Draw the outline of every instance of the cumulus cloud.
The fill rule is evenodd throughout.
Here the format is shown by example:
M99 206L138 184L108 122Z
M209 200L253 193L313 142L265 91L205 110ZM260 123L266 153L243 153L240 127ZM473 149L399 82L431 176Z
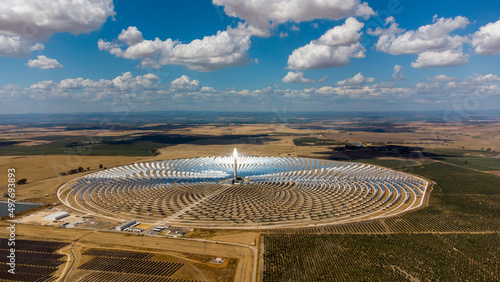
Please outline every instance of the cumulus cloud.
M217 91L212 87L202 86L204 87L201 87L200 91L202 92L206 92L213 93Z
M478 31L473 34L472 39L472 46L475 47L475 53L483 55L488 56L500 53L500 20L493 23L488 23L487 25L480 27Z
M498 75L494 74L489 74L483 75L475 74L475 75L468 78L471 80L479 83L483 83L488 82L486 83L495 82L500 82L500 78Z
M316 81L310 79L304 78L304 73L299 71L295 72L290 71L287 74L282 80L282 82L287 83L312 83Z
M364 58L366 49L360 43L361 39L361 35L360 31L364 24L351 17L347 19L343 25L335 27L329 30L317 40L312 41L308 44L293 51L288 60L288 69L304 70L305 69L316 69L343 66L348 64L350 58Z
M158 68L164 65L183 65L191 69L202 71L213 71L232 66L241 66L246 64L250 61L248 57L247 52L251 45L250 36L254 33L258 34L260 32L247 25L241 24L234 28L229 28L225 31L219 31L216 35L206 36L200 40L198 39L186 44L171 39L161 40L157 38L154 40L146 40L142 38L142 33L135 27L130 27L126 30L122 30L118 38L119 42L108 42L101 39L98 42L98 48L103 51L107 51L114 56L130 59L141 59L141 66Z
M88 79L78 78L69 78L67 79L61 80L57 86L58 88L66 90L73 89L71 90L78 89L86 88L90 89L92 88L94 89L98 89L109 88L114 87L113 81L104 79L97 81L92 80Z
M245 1L233 0L213 0L213 4L224 7L224 11L228 16L241 18L251 25L258 27L262 29L266 29L270 26L287 22L297 22L310 21L316 19L328 19L337 20L352 16L363 16L367 17L375 14L372 8L370 8L366 2L361 3L360 0L312 0L308 1L294 0L269 0L264 2L260 0L249 0Z
M114 88L121 90L129 91L136 90L147 90L156 89L160 87L159 77L155 75L150 73L140 76L141 75L134 77L130 72L126 72L112 80Z
M369 29L367 33L380 37L375 45L377 50L394 55L409 54L418 54L419 56L416 61L412 63L412 67L419 68L456 66L466 64L468 60L466 55L462 52L462 45L470 40L466 36L450 35L450 33L456 30L465 28L469 21L467 18L460 16L453 18L437 18L435 15L433 24L421 26L416 30L405 31L398 26L393 17L386 18L386 25L391 25L387 28L378 28L374 30Z
M359 73L350 78L340 81L337 82L336 85L341 86L360 85L366 84L367 83L371 83L375 81L375 78L371 77L364 77L359 71Z
M30 86L30 89L37 90L50 90L53 86L57 85L51 80L47 81L42 81L37 83Z
M393 79L398 80L406 80L405 76L404 78L403 70L402 66L398 65L395 65L394 67L394 71L393 76L392 74Z
M458 99L466 99L473 95L479 99L491 99L496 102L500 97L500 77L495 74L477 74L464 78L448 78L444 76L438 76L408 87L396 87L396 82L386 82L375 84L364 84L358 82L374 80L357 75L336 86L308 87L301 89L283 89L275 85L259 89L239 89L229 88L219 91L211 87L201 86L200 82L183 75L169 83L162 84L155 74L134 76L129 73L125 73L113 79L105 79L95 80L80 78L70 78L57 82L49 80L39 82L25 88L13 85L0 86L0 97L5 101L20 101L24 104L45 101L55 105L63 103L70 104L76 101L78 105L98 105L114 107L121 101L132 101L142 105L159 105L156 109L163 106L175 105L175 109L206 109L207 105L220 109L226 109L229 105L240 104L248 105L254 111L266 105L288 102L298 108L302 109L307 105L314 107L332 107L345 102L351 105L358 103L390 110L392 102L398 102L402 105L425 102L431 105L442 104L449 105ZM175 100L175 103L161 103L167 100Z
M52 69L56 69L63 68L63 65L59 63L56 59L47 58L47 57L43 55L39 55L36 59L32 59L28 61L27 65L32 68Z
M91 90L105 90L103 89L118 91L144 91L158 89L161 87L161 83L159 82L159 78L155 75L150 73L143 75L133 76L131 72L126 72L121 75L111 80L105 79L95 80L79 78L70 78L62 80L57 84L54 83L50 84L51 88L57 90L76 90L80 89ZM41 86L35 86L39 88Z
M265 2L266 8L262 9L261 1L212 0L215 5L224 6L224 10L227 15L240 18L244 22L238 22L236 27L230 27L211 36L206 36L188 43L184 43L169 38L165 40L157 38L153 40L144 39L142 33L134 26L129 27L121 32L117 39L111 42L98 40L98 48L118 57L140 60L140 66L158 68L164 65L183 65L190 69L201 71L212 71L233 66L242 66L250 62L247 52L251 45L250 36L266 37L271 34L270 29L278 24L289 22L295 22L308 21L316 19L340 19L350 16L368 16L376 14L365 1L361 4L360 0L330 0L298 1L273 0ZM359 44L352 46L339 43L337 50L330 50L329 54L324 53L315 60L323 60L327 56L327 65L346 65L349 57L357 57L364 56L364 48ZM341 36L348 34L349 30L340 29L324 36L318 44L330 46L332 40L342 40ZM304 52L317 51L316 46L311 46ZM289 36L287 32L282 32L278 35L282 38ZM298 66L298 69L306 69L311 67L307 66ZM350 24L344 28L356 28ZM330 38L332 34L338 38ZM295 26L292 26L292 30L296 30ZM350 21L356 21L353 17ZM353 40L352 37L345 40Z
M115 15L114 8L112 0L102 0L78 1L62 0L58 1L46 0L20 0L16 1L3 1L0 11L0 56L23 57L29 56L30 52L43 49L41 42L58 32L69 32L75 35L83 33L88 33L99 28L109 17Z
M25 57L29 56L31 52L44 49L44 45L40 43L35 43L29 40L23 38L19 36L9 35L5 35L0 32L0 56L21 57Z
M346 19L344 24L330 29L323 34L315 43L320 45L337 46L342 46L351 45L357 43L361 41L361 33L359 32L364 25L364 24L352 17L347 19Z
M150 73L143 75L133 76L130 72L126 72L112 79L102 79L96 80L81 78L82 77L64 79L58 82L50 80L45 81L41 81L25 88L20 88L6 87L0 88L0 97L4 97L7 94L15 94L15 98L11 96L12 99L19 99L24 102L29 100L44 101L49 101L54 104L78 102L79 103L107 102L109 106L115 107L116 103L112 103L113 100L140 102L149 99L157 99L162 96L162 89L164 86L156 75Z
M500 77L494 74L487 74L483 75L475 74L474 75L461 79L444 75L440 75L426 79L432 83L426 83L422 82L417 84L416 88L421 96L427 95L430 99L432 96L440 96L442 97L447 95L454 98L463 97L471 97L471 95L476 95L480 94L483 98L489 95L500 95L500 87L496 83L500 82Z
M334 47L322 45L318 45L312 42L307 45L293 51L288 60L288 64L287 68L290 69L302 70L327 68L344 66L348 64L351 57L358 58L364 58L365 48L359 43L348 46L340 46Z
M200 83L199 81L194 79L192 80L187 76L186 75L182 75L182 76L172 81L170 85L170 90L177 91L197 91L201 89ZM209 92L210 89L206 88L205 87L205 92Z
M463 54L462 50L448 50L444 51L428 51L420 53L416 61L411 63L411 66L415 68L421 68L444 67L448 67L455 66L464 65L468 62L467 55Z
M144 40L141 32L134 26L129 26L126 30L122 30L118 37L119 40L124 42L128 45L134 45Z

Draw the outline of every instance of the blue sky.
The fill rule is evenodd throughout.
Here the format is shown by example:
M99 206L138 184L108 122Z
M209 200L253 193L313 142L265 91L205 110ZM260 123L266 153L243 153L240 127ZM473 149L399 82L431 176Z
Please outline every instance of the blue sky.
M83 6L67 0L6 1L0 15L0 112L5 113L179 110L233 110L260 111L361 110L366 111L417 110L470 111L500 108L499 68L500 58L500 1L365 1L355 0L337 1L261 0L165 1L128 1L90 0Z

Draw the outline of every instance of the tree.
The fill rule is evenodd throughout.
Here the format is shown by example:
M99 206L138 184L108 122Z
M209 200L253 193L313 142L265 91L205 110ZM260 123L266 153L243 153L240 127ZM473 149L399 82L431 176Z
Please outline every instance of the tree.
M101 165L100 163L99 168L102 169L103 167L102 163Z
M25 178L23 178L17 181L18 186L19 185L21 185L27 183L27 179Z
M87 167L87 171L90 171L90 167Z
M80 166L79 168L78 166L78 172L83 172L84 170L84 168Z

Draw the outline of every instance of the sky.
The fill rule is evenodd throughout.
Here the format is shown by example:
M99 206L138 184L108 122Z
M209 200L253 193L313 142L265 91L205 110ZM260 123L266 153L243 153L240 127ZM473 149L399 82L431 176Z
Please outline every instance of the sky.
M448 114L462 115L479 110L500 109L500 1L474 1L456 0L430 1L390 0L386 1L336 0L245 0L174 0L170 1L88 0L1 0L0 16L0 114L38 113L119 112L181 110L232 111L404 111L438 110Z

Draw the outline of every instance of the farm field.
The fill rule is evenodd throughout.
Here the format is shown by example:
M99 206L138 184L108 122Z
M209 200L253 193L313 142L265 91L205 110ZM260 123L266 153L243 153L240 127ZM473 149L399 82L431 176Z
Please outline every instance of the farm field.
M500 237L499 233L485 234L400 234L286 234L264 235L264 243L267 251L263 254L264 262L263 281L411 281L415 279L437 281L474 280L485 281L498 281L500 274L498 268L498 252Z

